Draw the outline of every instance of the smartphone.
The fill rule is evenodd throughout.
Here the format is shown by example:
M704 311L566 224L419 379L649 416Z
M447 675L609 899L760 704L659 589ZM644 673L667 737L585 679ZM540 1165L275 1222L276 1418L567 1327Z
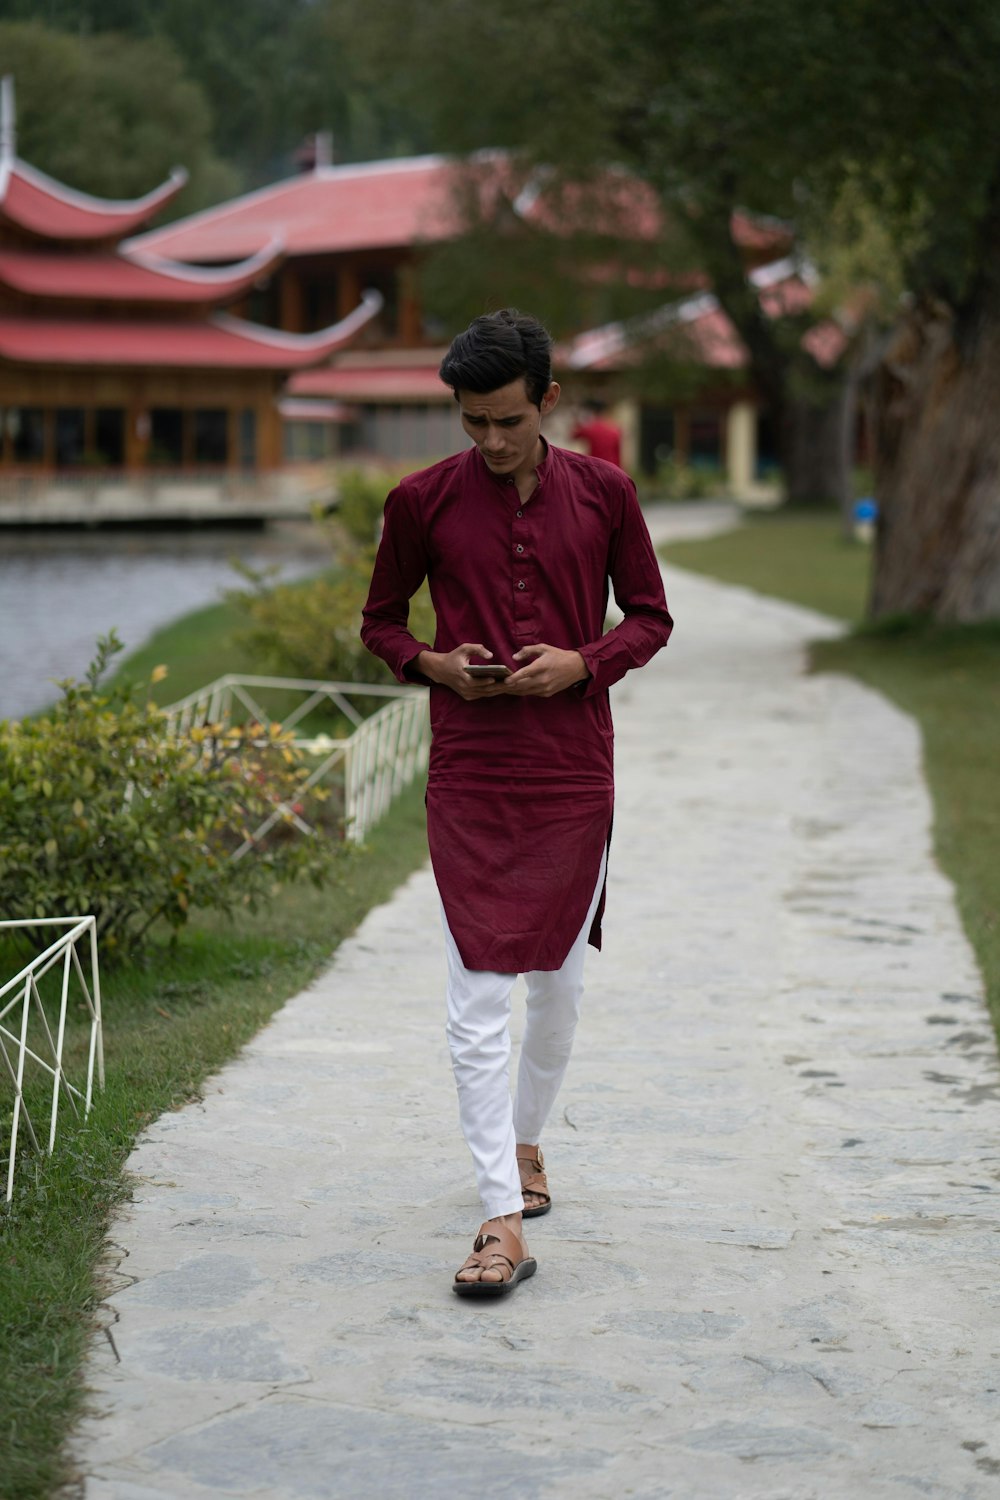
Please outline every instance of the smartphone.
M490 679L498 681L512 674L509 667L499 664L472 664L464 666L463 670L471 677L478 679Z

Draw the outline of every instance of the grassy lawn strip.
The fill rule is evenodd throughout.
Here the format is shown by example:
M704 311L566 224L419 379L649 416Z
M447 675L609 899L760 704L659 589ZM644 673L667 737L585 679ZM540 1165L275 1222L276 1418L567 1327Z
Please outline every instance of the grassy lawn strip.
M90 1337L91 1315L99 1298L94 1279L112 1212L129 1190L122 1168L138 1132L161 1113L196 1097L205 1078L233 1056L287 998L312 979L368 910L385 899L426 856L422 786L414 784L370 836L368 849L344 855L339 882L321 893L307 887L286 888L263 910L228 921L213 914L195 914L178 942L157 941L144 961L104 970L103 978L108 1084L84 1125L75 1125L65 1109L52 1159L21 1155L13 1204L0 1210L0 1489L6 1500L42 1500L68 1477L61 1443L85 1402L78 1371ZM71 1078L79 1072L86 1031L78 1014L69 1032ZM24 957L0 952L3 974L15 973ZM47 1119L40 1106L36 1122Z
M667 544L659 550L666 560L724 581L777 597L856 624L864 618L872 551L866 546L843 537L838 516L830 513L784 512L750 513L742 527L709 540Z
M259 670L248 656L237 647L234 637L246 624L245 614L230 601L221 601L193 612L155 632L144 645L128 654L117 669L115 677L146 686L153 668L161 664L168 664L169 676L149 688L149 695L161 706L180 700L228 672L252 674Z
M925 768L933 798L935 848L940 864L955 885L960 913L984 974L991 1015L1000 1038L1000 833L1000 779L997 774L997 747L1000 743L1000 624L952 628L904 623L895 629L861 629L841 640L815 643L812 654L813 669L846 672L883 693L919 722L923 740ZM671 544L660 550L669 562L825 612L858 626L862 620L870 560L868 550L841 538L836 517L780 513L750 519L740 530L708 541Z
M62 1444L86 1401L79 1374L100 1293L100 1267L110 1218L129 1190L123 1168L138 1132L159 1115L196 1097L205 1079L235 1054L283 1002L311 980L370 908L389 897L398 884L427 858L422 785L414 785L401 797L362 851L347 848L334 881L321 893L304 884L276 891L265 906L232 919L196 911L176 943L165 929L141 959L102 968L107 1086L82 1125L63 1106L54 1157L34 1157L22 1143L13 1203L0 1206L0 1494L4 1500L42 1500L72 1477ZM227 672L254 673L257 664L233 641L247 617L226 600L197 611L160 630L121 664L117 672L165 704L184 696ZM69 1077L77 1082L84 1072L88 1029L82 1003L67 1023L66 1056ZM50 1083L26 1078L26 1096L40 1134L46 1125ZM14 974L31 953L9 941L0 944L0 974ZM0 1083L0 1127L9 1123L9 1089ZM163 662L170 673L149 688L150 672Z

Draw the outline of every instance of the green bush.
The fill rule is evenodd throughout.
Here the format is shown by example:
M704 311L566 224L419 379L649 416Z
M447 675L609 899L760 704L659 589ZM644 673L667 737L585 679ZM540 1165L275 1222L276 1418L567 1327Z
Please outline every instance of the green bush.
M389 669L361 644L361 610L367 597L375 552L370 546L365 549L348 549L334 572L303 583L274 583L271 575L240 568L250 587L232 591L229 598L247 619L247 625L236 632L235 643L265 672L278 676L301 676L336 682L394 682ZM409 603L409 627L419 640L433 640L436 621L425 584Z
M351 468L339 472L337 478L338 501L331 519L345 532L348 539L358 547L367 550L377 543L380 534L386 496L400 477L393 473Z
M230 854L279 802L289 807L302 795L301 784L309 772L280 726L206 727L174 739L160 708L138 698L130 685L101 691L98 683L109 661L122 647L114 633L102 641L84 682L61 682L62 696L50 712L33 720L0 722L0 911L10 918L94 914L104 950L135 949L158 918L180 928L195 907L230 911L271 893L276 883L306 876L319 886L326 879L340 843L324 838L270 838L237 862Z
M681 500L713 498L725 495L727 491L727 478L719 466L696 466L679 464L673 460L666 460L658 466L654 488L659 497L668 500Z

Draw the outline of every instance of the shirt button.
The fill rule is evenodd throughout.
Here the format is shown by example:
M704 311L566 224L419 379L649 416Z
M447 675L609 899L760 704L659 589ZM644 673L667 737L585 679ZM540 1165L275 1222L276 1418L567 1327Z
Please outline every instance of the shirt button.
M519 543L516 546L516 553L523 553L524 549L523 545Z
M518 518L523 517L523 510L519 509L518 509L516 513L516 514Z
M524 590L526 586L524 580L519 580L517 586L519 590Z

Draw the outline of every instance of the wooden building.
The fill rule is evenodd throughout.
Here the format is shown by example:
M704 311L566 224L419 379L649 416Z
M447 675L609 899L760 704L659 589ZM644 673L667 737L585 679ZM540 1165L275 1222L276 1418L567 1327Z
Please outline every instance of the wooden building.
M14 148L11 90L4 94L4 127L0 144L0 479L20 485L60 477L264 475L282 465L282 432L277 400L290 374L322 362L351 342L382 306L377 292L342 304L332 324L307 333L255 324L226 310L274 277L285 251L272 232L262 236L250 254L220 268L206 269L176 262L124 242L176 196L186 180L182 171L144 197L128 202L105 201L67 188L19 159Z
M447 157L421 157L339 166L316 164L308 171L149 233L132 242L136 247L204 267L234 266L259 250L268 235L278 234L287 252L265 285L251 289L237 305L240 312L289 331L308 333L333 316L343 316L369 286L382 294L383 308L349 349L290 377L284 403L286 459L320 456L377 457L398 465L429 460L463 444L451 394L436 377L447 338L420 306L417 273L421 253L462 229L455 188L465 184L461 167ZM626 464L633 472L653 473L663 460L722 470L735 494L764 494L776 460L768 416L746 375L747 352L702 280L694 276L653 316L583 332L556 349L556 369L569 397L548 426L556 442L569 442L568 409L574 399L596 394L607 400L624 431ZM788 296L798 310L811 292L788 257L793 241L788 225L736 215L733 235L767 312L778 317ZM649 347L672 341L678 358L700 371L681 400L641 399L626 377ZM613 223L623 234L650 239L660 232L660 208L645 186L623 176L616 186ZM558 216L541 189L511 195L512 210L553 233L559 232ZM486 153L482 167L504 172L504 157Z

